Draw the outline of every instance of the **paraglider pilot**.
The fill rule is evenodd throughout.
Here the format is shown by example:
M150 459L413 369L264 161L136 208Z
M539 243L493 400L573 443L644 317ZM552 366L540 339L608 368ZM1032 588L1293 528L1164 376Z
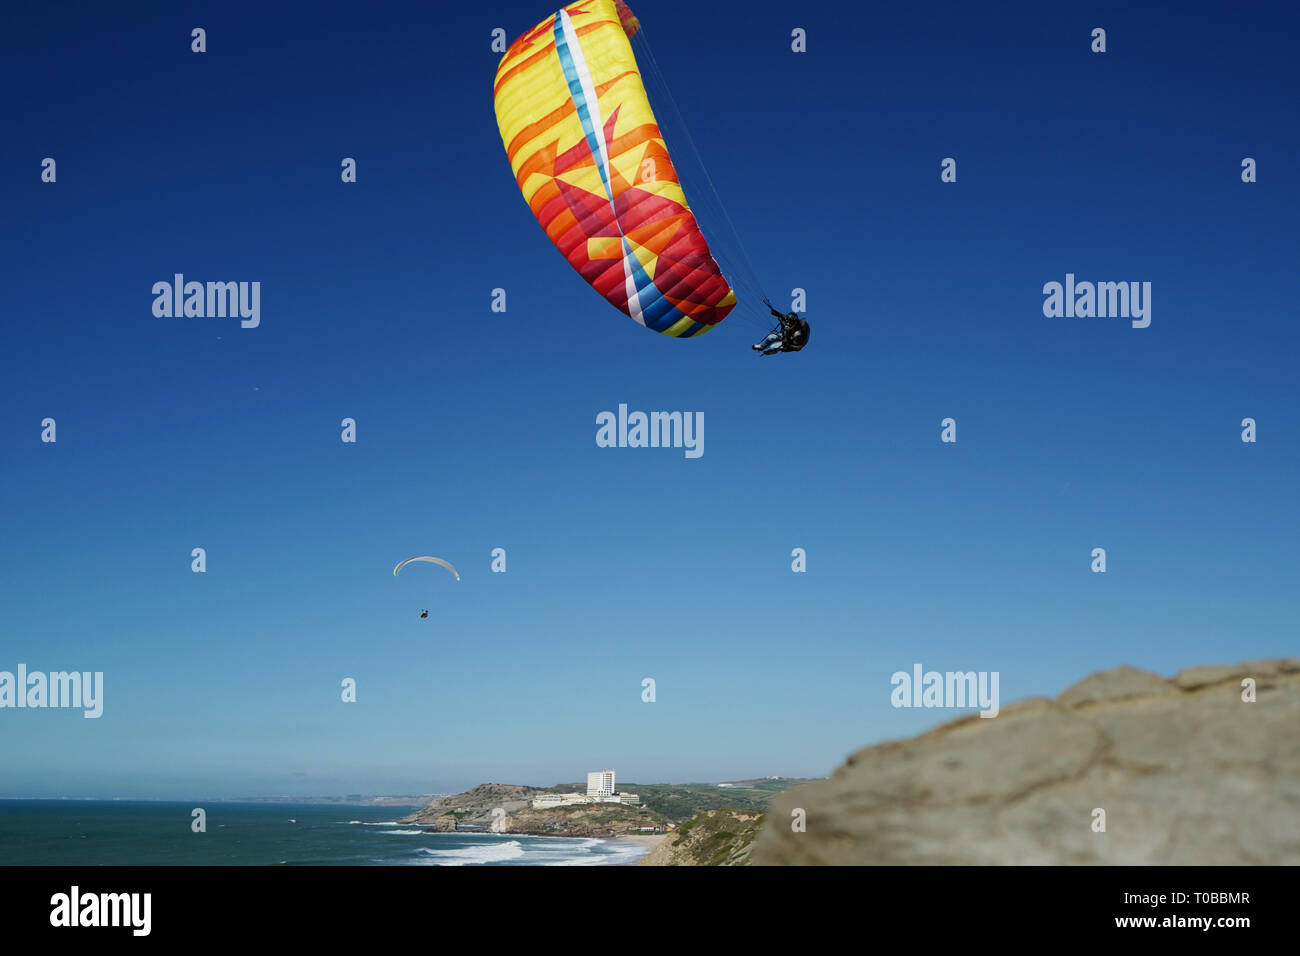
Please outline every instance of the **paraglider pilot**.
M771 313L780 320L780 324L767 335L763 342L753 345L752 349L768 356L780 352L797 352L807 344L810 330L808 322L800 317L793 311L785 314L779 312L765 299Z

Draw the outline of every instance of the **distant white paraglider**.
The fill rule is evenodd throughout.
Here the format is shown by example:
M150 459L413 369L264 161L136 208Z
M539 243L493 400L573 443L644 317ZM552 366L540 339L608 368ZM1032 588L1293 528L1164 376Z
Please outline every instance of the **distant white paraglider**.
M456 569L448 562L440 558L429 556L417 556L405 560L399 563L393 570L393 575L396 577L401 569L407 565L414 562L425 562L439 565L445 568L453 574L458 582L460 580L460 576ZM420 619L428 619L428 609L421 611Z
M401 569L412 562L427 562L439 565L450 571L459 582L460 576L455 567L445 560L440 558L429 556L420 556L407 559L399 563L393 570L393 575L396 577Z

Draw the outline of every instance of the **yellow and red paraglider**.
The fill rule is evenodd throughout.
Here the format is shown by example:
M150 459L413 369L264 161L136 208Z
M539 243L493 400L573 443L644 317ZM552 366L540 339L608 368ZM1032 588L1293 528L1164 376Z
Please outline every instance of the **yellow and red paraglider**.
M640 26L623 0L581 0L569 4L517 39L502 58L496 75L494 99L499 128L518 186L546 234L584 279L613 305L645 327L673 337L697 336L713 328L737 305L736 295L715 261L687 202L646 94L630 41Z

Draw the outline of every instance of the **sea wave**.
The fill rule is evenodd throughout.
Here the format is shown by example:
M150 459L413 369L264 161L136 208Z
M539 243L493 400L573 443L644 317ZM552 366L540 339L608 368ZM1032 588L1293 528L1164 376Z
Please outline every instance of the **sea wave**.
M648 852L648 848L635 843L603 839L587 839L580 842L574 841L574 846L549 846L541 849L534 859L530 858L530 863L543 866L591 866L630 865Z
M523 845L517 839L502 843L496 843L483 846L445 849L421 848L416 851L415 865L456 866L485 864L490 863L502 863L522 857L525 852Z

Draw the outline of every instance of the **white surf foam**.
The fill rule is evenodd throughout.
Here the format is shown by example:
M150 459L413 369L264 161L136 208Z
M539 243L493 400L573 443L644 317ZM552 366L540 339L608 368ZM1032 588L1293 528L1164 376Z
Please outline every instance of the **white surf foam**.
M431 865L456 866L506 862L523 856L525 851L520 841L513 840L503 843L497 843L476 847L466 847L446 849L422 848L417 851L419 855L415 861L416 865Z
M546 854L551 858L537 860L537 865L552 866L591 866L624 865L633 863L648 852L648 848L637 844L614 840L592 839L572 848L567 853L562 849Z

